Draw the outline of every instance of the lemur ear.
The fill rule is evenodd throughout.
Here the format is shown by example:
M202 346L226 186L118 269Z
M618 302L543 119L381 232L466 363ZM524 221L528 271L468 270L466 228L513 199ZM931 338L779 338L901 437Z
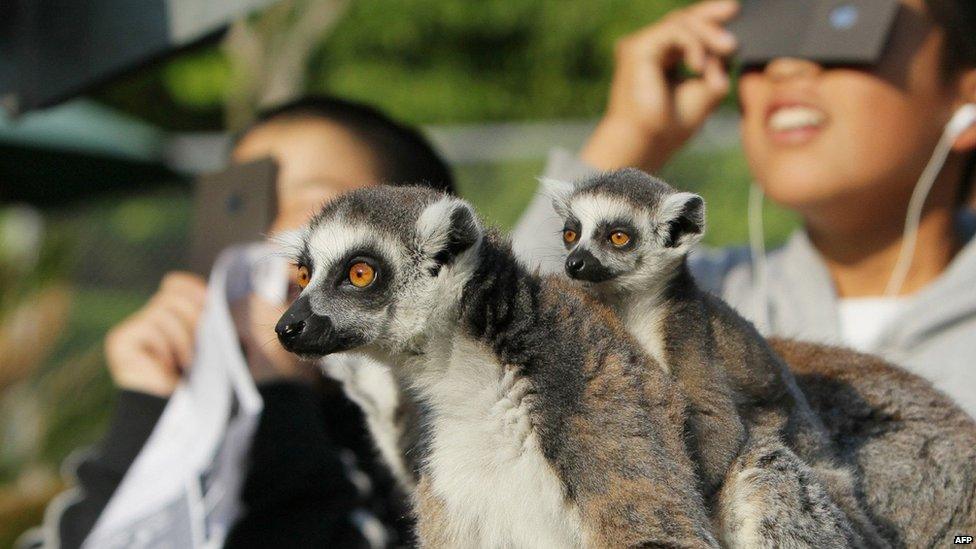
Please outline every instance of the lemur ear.
M663 240L664 246L675 248L696 243L700 240L704 233L705 227L705 204L703 199L698 195L686 192L680 192L668 196L662 203L657 215L657 219L660 227L659 232Z
M568 200L576 188L576 185L570 182L550 178L542 177L539 180L543 195L549 197L552 202L553 207L559 216L565 218L568 214Z
M428 263L428 270L432 276L436 276L444 266L449 265L462 253L467 250L481 239L483 231L471 206L463 200L446 196L424 208L417 222L418 246Z

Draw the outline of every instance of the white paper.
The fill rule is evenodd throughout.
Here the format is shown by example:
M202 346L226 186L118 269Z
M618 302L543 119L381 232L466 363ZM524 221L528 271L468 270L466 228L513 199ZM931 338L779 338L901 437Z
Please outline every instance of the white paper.
M240 512L239 493L247 465L246 459L263 404L246 365L230 312L230 304L254 291L267 298L282 302L286 285L284 265L269 246L255 244L229 249L218 258L209 281L206 305L198 328L195 357L187 379L173 394L149 439L121 482L83 546L88 549L123 548L219 548Z

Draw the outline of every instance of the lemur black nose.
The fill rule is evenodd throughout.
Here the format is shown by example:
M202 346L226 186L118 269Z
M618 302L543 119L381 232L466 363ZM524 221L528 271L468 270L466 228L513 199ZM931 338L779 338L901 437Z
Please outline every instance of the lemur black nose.
M286 349L290 349L307 330L308 321L313 315L308 297L302 296L295 301L283 315L275 326L275 331L279 340Z
M567 271L571 274L577 274L581 272L585 267L586 263L583 257L571 257L567 259L566 267Z
M276 326L275 330L280 341L284 343L291 342L301 334L305 327L305 321L298 321L290 323L279 322Z

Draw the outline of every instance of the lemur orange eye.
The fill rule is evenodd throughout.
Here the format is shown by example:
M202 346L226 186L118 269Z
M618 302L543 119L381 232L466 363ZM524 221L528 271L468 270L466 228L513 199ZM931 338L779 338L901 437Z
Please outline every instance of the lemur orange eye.
M578 234L574 231L570 229L565 229L563 232L563 236L564 242L568 243L572 243L576 241Z
M358 288L364 288L370 285L375 278L375 272L372 266L365 262L360 261L351 266L349 272L349 280L352 285Z
M299 287L304 289L308 285L310 281L310 273L308 268L300 264L297 269L296 277L296 281Z
M630 242L631 238L628 234L622 231L614 231L610 236L610 240L612 244L616 247L621 247L625 246Z

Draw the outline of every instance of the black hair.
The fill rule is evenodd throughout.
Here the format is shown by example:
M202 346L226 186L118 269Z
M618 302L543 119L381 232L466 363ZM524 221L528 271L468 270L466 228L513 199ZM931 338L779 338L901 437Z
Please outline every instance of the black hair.
M397 122L376 108L362 103L323 95L309 95L261 112L256 120L238 134L235 141L239 142L247 133L270 122L309 119L319 119L335 123L350 132L370 149L378 163L382 182L393 185L417 184L456 195L452 173L446 163L427 140L416 129Z
M972 0L926 0L925 3L931 18L944 32L945 40L942 53L942 69L944 76L949 79L955 78L959 71L970 68L976 68L976 3Z
M925 3L930 16L937 25L943 29L945 39L942 50L941 69L944 79L948 82L953 82L960 72L967 69L976 68L976 0L926 0ZM972 192L973 180L976 175L976 152L972 152L965 163L959 196L961 201L967 202Z

